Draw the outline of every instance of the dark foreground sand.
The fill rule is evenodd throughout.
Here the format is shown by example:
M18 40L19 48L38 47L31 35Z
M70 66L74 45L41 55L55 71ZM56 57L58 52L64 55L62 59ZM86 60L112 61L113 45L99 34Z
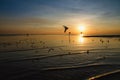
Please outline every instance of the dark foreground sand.
M23 67L25 66L14 67L16 66L4 66L6 65L2 66L0 64L0 80L86 80L91 77L99 75L105 73L118 70L117 71L116 73L110 74L104 77L102 77L96 80L119 80L120 78L120 71L119 73L120 69L120 65L94 65L82 67L77 66L69 67L64 67L52 68L46 69L32 68L27 67L29 68L27 69Z
M119 80L120 78L120 69L118 70L116 70L108 72L95 76L92 77L87 80Z

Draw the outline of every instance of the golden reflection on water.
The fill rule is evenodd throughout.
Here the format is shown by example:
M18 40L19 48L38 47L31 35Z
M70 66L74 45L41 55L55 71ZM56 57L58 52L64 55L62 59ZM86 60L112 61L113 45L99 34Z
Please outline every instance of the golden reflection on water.
M84 43L84 39L83 34L80 34L79 38L79 42L82 43Z

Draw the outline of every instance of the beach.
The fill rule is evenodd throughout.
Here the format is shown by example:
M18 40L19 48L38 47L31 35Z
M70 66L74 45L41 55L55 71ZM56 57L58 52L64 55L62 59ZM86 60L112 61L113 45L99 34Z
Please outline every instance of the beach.
M23 35L21 36L1 36L0 39L0 79L3 80L88 80L92 78L100 78L96 80L103 80L107 77L109 80L112 79L119 80L120 77L118 76L120 73L120 62L119 64L120 58L120 44L119 37L84 37L82 38L78 35L72 35L70 41L67 35L33 35L27 36ZM108 76L104 74L109 73ZM53 36L56 40L52 39Z
M1 80L92 80L94 79L89 79L89 78L104 74L104 73L111 72L116 70L120 70L120 65L90 65L92 66L77 67L79 66L69 67L62 67L51 69L46 69L42 70L35 68L26 69L22 67L9 66L9 68L4 66L5 67L1 67L2 70L0 72L2 73L1 76ZM107 79L112 80L112 79L119 80L119 76L120 72L118 72L114 75L111 76L113 77L110 76L104 79L104 77L101 79L96 79L99 80L103 80Z

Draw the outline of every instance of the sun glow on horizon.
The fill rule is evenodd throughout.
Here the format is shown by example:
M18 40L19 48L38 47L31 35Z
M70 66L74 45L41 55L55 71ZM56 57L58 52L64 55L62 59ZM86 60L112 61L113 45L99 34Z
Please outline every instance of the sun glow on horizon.
M86 26L84 25L78 25L78 29L80 36L83 36L86 31Z
M84 25L80 25L79 28L80 32L84 32L85 30L85 26Z

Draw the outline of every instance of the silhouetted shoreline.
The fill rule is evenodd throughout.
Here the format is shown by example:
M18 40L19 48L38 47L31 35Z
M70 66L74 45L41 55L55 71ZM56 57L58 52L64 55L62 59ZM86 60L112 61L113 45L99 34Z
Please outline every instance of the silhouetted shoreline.
M23 36L36 35L65 35L63 34L0 34L0 36ZM85 37L120 37L120 35L84 35L86 36L82 36ZM77 34L70 34L73 35L79 35ZM66 35L67 35L67 34L66 33Z
M83 36L86 37L120 37L120 35L91 35L89 36Z

